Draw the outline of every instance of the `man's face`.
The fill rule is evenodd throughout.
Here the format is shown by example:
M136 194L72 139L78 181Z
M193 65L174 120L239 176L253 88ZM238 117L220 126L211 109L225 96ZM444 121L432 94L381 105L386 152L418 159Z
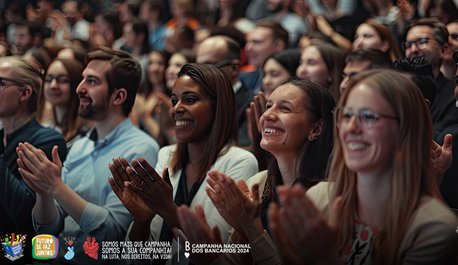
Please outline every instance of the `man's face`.
M344 70L343 68L343 73L342 80L340 84L340 92L343 93L346 89L351 78L358 73L368 70L370 66L370 62L368 61L351 61L346 64Z
M255 66L259 69L261 68L263 63L266 58L274 52L281 49L277 42L280 40L274 40L272 32L270 29L262 27L256 27L247 35L247 42L245 47L247 54L249 63Z
M440 67L444 54L444 50L434 36L431 27L427 26L415 26L409 30L407 34L406 41L407 46L405 52L406 57L411 60L416 57L424 56L427 61L432 65L434 71L438 71Z
M2 62L0 65L0 118L5 118L14 116L17 112L21 103L20 100L20 92L19 85L13 82L14 80L14 74L13 70L14 66L8 62Z
M32 37L27 26L17 26L15 30L14 46L15 46L17 51L15 52L19 55L23 55L28 49L32 47L33 43L32 42Z
M227 45L224 40L217 37L213 37L205 40L198 46L196 53L196 62L204 64L215 64L220 63L228 59L228 50ZM219 68L221 70L225 72L230 77L232 82L234 83L238 76L238 70L234 71L234 66L230 62Z
M79 114L81 117L97 121L105 119L108 115L110 111L111 99L111 95L108 94L108 84L105 75L107 71L111 69L111 65L108 61L98 60L91 60L83 72L83 78L76 91L80 99Z

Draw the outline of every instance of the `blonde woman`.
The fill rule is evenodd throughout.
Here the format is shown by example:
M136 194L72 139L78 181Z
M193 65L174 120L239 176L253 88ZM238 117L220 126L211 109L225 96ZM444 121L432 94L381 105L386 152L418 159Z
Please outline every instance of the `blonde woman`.
M432 173L430 144L432 137L432 128L430 115L420 91L407 77L389 70L372 70L356 76L351 82L347 91L342 95L335 113L338 128L329 171L329 181L318 184L307 192L308 198L303 195L305 189L298 187L279 189L281 208L275 204L269 210L270 227L285 263L330 264L451 264L458 237L455 231L458 223L456 217L440 199L436 180Z

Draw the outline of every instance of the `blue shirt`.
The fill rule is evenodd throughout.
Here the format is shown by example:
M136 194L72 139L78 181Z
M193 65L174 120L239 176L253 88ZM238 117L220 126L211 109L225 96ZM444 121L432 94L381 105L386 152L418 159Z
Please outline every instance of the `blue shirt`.
M81 216L79 224L58 205L59 214L57 219L50 224L40 225L34 221L35 229L38 233L46 233L59 234L60 249L59 254L60 258L66 254L68 246L63 237L68 236L75 237L74 247L75 257L69 262L77 262L81 264L86 264L91 261L96 262L83 253L83 244L88 236L95 236L101 250L103 240L120 240L124 239L128 227L133 218L113 191L107 179L111 174L108 167L113 158L124 157L129 161L135 158L144 157L152 166L156 164L159 147L155 140L132 124L128 118L103 139L96 139L96 131L92 130L87 135L74 143L62 168L62 179L67 185L88 202ZM99 250L99 262L101 254Z

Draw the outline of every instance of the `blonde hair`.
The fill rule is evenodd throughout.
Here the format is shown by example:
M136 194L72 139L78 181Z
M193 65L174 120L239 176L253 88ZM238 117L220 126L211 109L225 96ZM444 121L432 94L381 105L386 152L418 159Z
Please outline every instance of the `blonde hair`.
M0 58L0 63L5 62L11 63L15 67L12 67L12 78L18 83L24 86L29 86L33 89L28 103L27 104L28 110L30 113L34 113L37 111L39 94L43 84L43 74L33 65L21 57L17 56L9 56Z
M421 196L426 195L440 197L437 183L431 174L430 165L430 142L432 138L432 125L429 111L424 103L424 99L420 91L413 82L403 75L390 70L382 70L378 69L365 72L355 76L349 84L349 88L341 97L338 106L344 106L349 94L356 85L363 83L377 92L385 99L393 110L395 116L399 117L399 129L393 137L397 138L398 146L393 157L393 162L391 168L391 192L385 210L384 226L380 232L375 238L372 256L373 264L400 264L400 256L398 251L411 221L412 217L420 202ZM340 223L338 229L338 244L340 253L342 253L346 245L352 241L357 206L356 173L349 170L345 164L341 142L336 131L333 155L329 169L329 180L336 183L331 189L331 202L338 196L342 196L342 206L339 217Z

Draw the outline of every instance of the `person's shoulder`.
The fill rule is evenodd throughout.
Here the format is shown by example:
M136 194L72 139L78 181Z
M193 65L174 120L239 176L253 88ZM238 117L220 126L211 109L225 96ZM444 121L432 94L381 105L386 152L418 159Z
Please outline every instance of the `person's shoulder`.
M61 141L59 140L64 141L64 139L63 135L54 129L53 128L45 127L37 123L37 124L30 128L30 130L33 130L31 136L31 138L35 138L40 140L43 141L52 140Z
M231 146L227 148L226 155L231 155L229 156L235 155L236 157L245 158L255 158L255 156L250 152L242 148L235 146Z
M424 196L422 199L420 204L415 213L414 212L413 226L419 226L426 225L430 223L440 223L447 224L454 228L458 225L458 221L457 216L446 206L447 205L438 199L428 196Z
M264 186L265 181L266 183L267 175L267 170L265 170L260 172L259 172L253 176L248 179L247 182L248 186L251 186L255 184L259 184L260 186Z
M126 131L126 135L130 138L130 140L138 143L142 145L146 145L150 147L153 147L159 150L159 146L155 139L137 127L133 125Z
M173 145L164 146L159 150L158 155L160 157L171 157L176 150L177 146L176 144L171 144Z
M309 199L313 202L318 209L323 210L327 208L329 206L330 202L330 193L331 183L327 181L322 181L307 190L306 194Z

